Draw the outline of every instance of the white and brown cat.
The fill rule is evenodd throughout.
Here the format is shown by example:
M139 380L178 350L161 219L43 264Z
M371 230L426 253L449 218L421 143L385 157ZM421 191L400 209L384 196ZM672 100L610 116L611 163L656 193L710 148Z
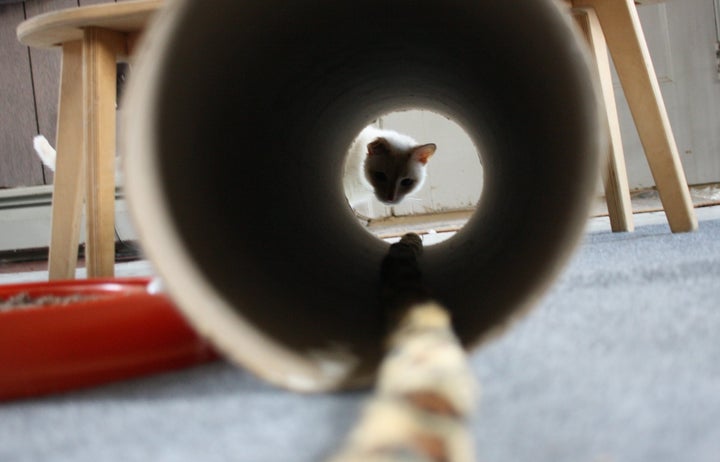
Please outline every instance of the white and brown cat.
M351 147L346 161L343 181L348 201L353 208L360 204L366 203L374 196L381 202L387 205L394 205L399 203L407 196L419 190L425 181L427 163L436 151L436 145L432 143L420 144L409 136L390 130L384 130L369 126L360 133Z

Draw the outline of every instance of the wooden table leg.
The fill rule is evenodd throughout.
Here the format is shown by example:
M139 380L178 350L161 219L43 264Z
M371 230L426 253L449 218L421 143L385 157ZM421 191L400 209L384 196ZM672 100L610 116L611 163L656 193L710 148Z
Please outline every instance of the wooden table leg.
M572 11L576 22L584 34L597 64L597 70L605 108L610 141L606 167L603 173L606 198L611 227L614 232L625 232L634 231L633 214L619 121L606 42L598 19L593 9L576 9Z
M114 273L114 212L115 184L114 173L116 141L116 57L125 47L125 38L123 34L97 28L85 29L83 44L83 68L85 128L84 133L87 177L86 212L87 221L86 260L88 277L112 277Z
M672 232L685 232L697 229L697 220L692 204L687 183L658 82L633 0L573 0L574 5L594 8L597 14L628 102Z
M83 203L83 187L85 183L83 147L83 126L82 45L82 41L64 43L62 51L62 63L57 134L57 154L52 203L52 218L49 260L49 280L74 279L77 262L80 226Z

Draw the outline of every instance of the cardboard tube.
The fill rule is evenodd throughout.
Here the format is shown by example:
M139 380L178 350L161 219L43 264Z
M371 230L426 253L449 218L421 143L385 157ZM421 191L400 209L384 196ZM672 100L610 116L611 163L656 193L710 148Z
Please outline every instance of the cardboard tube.
M595 88L584 51L565 14L552 2L381 0L338 2L334 0L282 1L252 0L217 0L213 2L171 1L146 39L129 88L126 115L126 189L142 244L173 296L192 323L226 355L273 383L299 391L325 391L366 383L375 375L387 323L379 301L379 268L388 246L361 228L345 201L341 179L344 156L354 137L368 123L386 112L421 107L441 113L459 123L480 148L486 178L477 212L460 232L447 242L428 248L420 263L432 295L451 309L454 326L464 346L473 347L535 302L554 277L581 234L604 143Z

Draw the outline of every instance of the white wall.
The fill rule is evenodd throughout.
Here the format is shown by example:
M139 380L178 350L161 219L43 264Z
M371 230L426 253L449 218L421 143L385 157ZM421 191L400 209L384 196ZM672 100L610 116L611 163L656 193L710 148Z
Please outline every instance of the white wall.
M702 184L720 181L720 84L716 46L720 39L716 28L714 0L671 0L661 4L637 7L666 105L684 168L690 184ZM615 88L620 116L630 187L634 189L655 186L617 78Z

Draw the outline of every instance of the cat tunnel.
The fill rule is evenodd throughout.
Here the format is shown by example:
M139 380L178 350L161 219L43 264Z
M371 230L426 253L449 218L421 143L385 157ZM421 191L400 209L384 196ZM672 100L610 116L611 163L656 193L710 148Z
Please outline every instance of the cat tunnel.
M212 3L177 0L168 4L146 39L130 85L126 110L126 191L142 244L172 295L190 321L227 356L274 384L300 391L326 391L370 383L381 355L388 321L379 302L379 268L389 246L362 228L345 200L342 187L343 156L362 128L382 114L415 107L435 111L458 122L478 146L484 171L484 192L468 224L448 241L427 248L419 263L430 292L450 309L453 326L465 347L475 347L534 304L558 273L581 234L596 181L598 159L605 142L589 63L566 15L554 2L388 0L335 1L216 0Z

